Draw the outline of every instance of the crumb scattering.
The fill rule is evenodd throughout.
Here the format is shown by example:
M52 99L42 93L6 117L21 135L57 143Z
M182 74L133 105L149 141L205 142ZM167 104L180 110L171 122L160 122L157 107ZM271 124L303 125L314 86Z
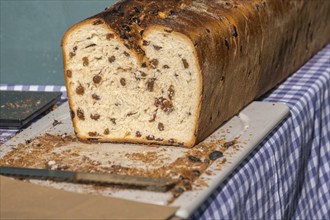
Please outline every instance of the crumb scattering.
M63 170L80 172L101 173L142 176L158 178L171 178L179 182L172 192L177 197L180 193L193 189L193 185L198 186L207 187L206 183L199 179L202 174L213 175L206 169L215 161L219 162L216 169L220 169L227 161L223 154L229 148L223 146L227 142L223 140L219 143L203 143L185 151L184 155L177 158L170 163L171 159L163 153L171 149L169 147L163 148L156 146L154 148L150 147L150 151L137 152L133 153L123 153L122 160L128 160L133 163L143 163L146 167L130 166L121 165L120 161L111 161L108 152L98 151L93 151L93 147L88 150L82 148L85 142L81 142L74 136L66 134L58 135L54 135L47 133L32 139L26 140L24 144L19 144L8 153L0 159L0 166L7 166L33 168L56 170ZM223 156L222 161L215 160ZM239 148L235 145L234 148L236 152ZM139 130L135 135L140 135Z

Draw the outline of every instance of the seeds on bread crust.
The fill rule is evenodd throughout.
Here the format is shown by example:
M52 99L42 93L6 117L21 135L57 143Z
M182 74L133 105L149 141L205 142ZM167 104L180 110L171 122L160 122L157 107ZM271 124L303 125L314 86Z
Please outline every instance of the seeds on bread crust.
M228 50L230 49L230 45L228 39L226 37L224 40L225 45Z
M164 32L171 33L174 31L171 29L164 29Z
M232 25L232 30L231 35L234 37L238 37L238 34L237 29L235 25Z
M99 19L95 21L94 20L93 25L99 25L105 23L101 20Z
M143 40L142 44L143 46L147 46L151 43L149 41Z

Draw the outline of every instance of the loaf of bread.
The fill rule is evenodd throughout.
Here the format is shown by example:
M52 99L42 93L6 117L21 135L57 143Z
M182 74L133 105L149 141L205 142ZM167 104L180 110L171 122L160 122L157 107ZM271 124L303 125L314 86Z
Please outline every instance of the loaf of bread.
M75 132L80 139L107 142L151 143L191 147L204 139L213 132L224 122L239 112L243 107L275 86L295 71L330 40L330 1L321 0L163 0L123 0L107 8L102 12L75 25L68 30L62 40L65 79Z

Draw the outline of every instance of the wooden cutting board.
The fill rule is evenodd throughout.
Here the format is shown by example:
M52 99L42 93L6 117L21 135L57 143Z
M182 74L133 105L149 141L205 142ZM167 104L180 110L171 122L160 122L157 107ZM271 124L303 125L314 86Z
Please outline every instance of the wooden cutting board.
M69 114L68 104L66 103L44 117L3 145L0 150L0 165L69 170L74 171L140 175L152 177L168 177L181 180L180 184L170 192L155 192L112 187L97 187L88 185L50 182L52 181L30 180L34 183L74 192L85 193L107 196L158 205L179 207L176 215L183 218L187 218L243 160L288 114L289 110L286 105L278 103L253 102L201 143L191 149L177 147L133 144L93 143L84 143L75 139Z

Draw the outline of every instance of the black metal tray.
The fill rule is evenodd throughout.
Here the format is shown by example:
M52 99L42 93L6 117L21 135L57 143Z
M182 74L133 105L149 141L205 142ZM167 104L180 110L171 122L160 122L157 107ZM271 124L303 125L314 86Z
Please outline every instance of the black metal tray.
M59 100L61 96L61 92L51 92L17 91L0 91L0 128L21 128L25 126L30 122L36 117L45 111L53 105Z

